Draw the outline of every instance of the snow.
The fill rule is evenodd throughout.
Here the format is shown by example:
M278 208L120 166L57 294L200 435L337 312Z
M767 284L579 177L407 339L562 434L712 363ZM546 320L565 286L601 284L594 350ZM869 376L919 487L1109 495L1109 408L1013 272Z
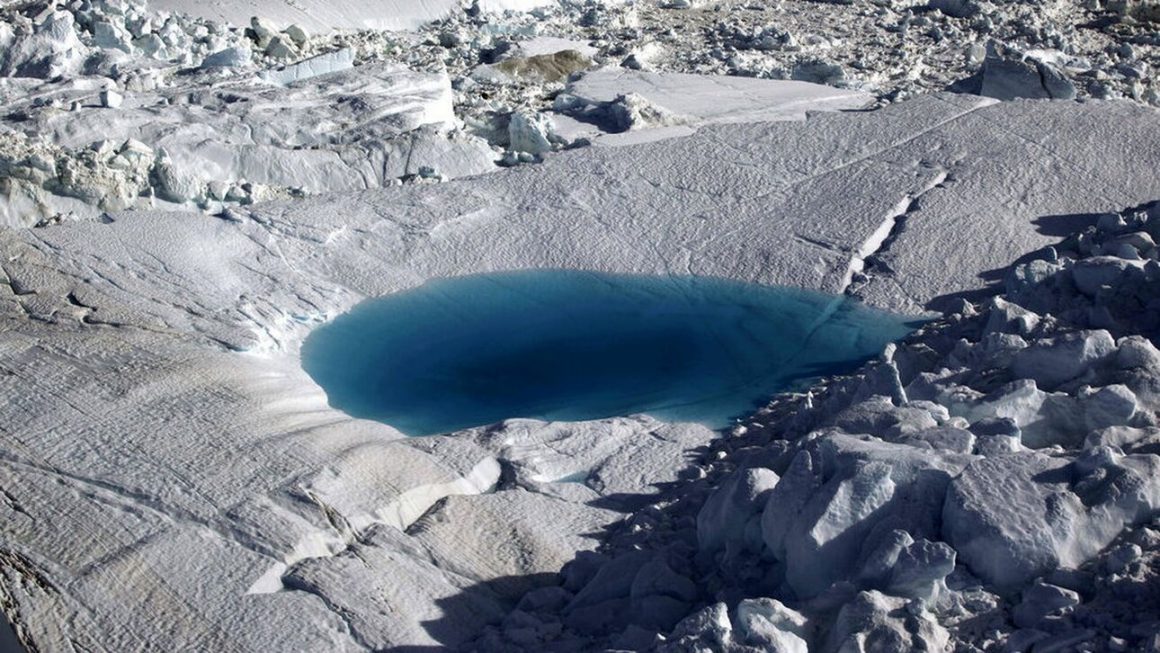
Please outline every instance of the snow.
M1160 562L1160 266L1160 219L1159 198L1155 1L895 4L753 3L724 12L699 3L480 1L483 12L539 8L535 13L476 14L451 1L99 1L0 5L0 393L1 649L16 635L41 650L156 649L358 651L416 647L480 650L947 650L1143 650L1154 644ZM940 317L854 374L781 395L727 432L637 415L568 423L520 419L418 440L337 411L301 368L298 349L309 332L363 300L442 277L528 268L720 277L848 294L881 309ZM331 31L407 27L408 33Z
M567 93L576 97L581 109L571 108L567 114L586 120L609 123L606 106L615 109L622 98L636 98L648 109L630 108L628 116L611 118L611 129L617 132L647 130L647 134L612 134L601 136L598 142L612 144L632 144L690 134L699 125L804 119L807 112L863 108L872 102L872 97L863 92L841 90L804 82L627 70L622 68L605 68L587 73L568 85ZM585 134L583 126L574 125L575 134Z
M335 52L316 56L291 65L279 70L264 71L260 76L261 80L277 85L286 85L317 77L347 70L353 67L354 53L349 47Z
M150 0L150 6L159 10L188 13L198 17L237 24L247 24L252 16L260 16L283 28L293 24L317 31L336 28L401 30L417 27L425 23L445 16L460 5L456 0L374 0L367 2L355 0L299 0L289 3L278 0L208 0L192 4L178 0ZM478 3L483 11L525 11L548 4L548 0L482 0Z
M995 103L945 96L921 98L874 113L833 113L798 122L703 127L690 137L630 147L581 149L549 157L543 164L435 185L419 185L253 206L228 220L197 214L118 212L111 221L3 231L6 330L0 360L14 374L0 379L13 401L0 410L12 438L4 442L6 535L29 561L23 569L77 589L51 595L17 582L10 616L46 645L66 636L100 650L210 636L217 623L231 623L231 637L259 648L344 649L463 642L503 611L491 591L467 591L513 573L539 575L569 556L556 521L592 531L608 516L588 502L660 501L663 485L687 478L674 461L715 436L707 429L634 417L560 426L520 420L445 437L403 439L391 428L334 412L298 366L297 346L312 327L361 300L446 275L535 267L659 273L679 271L826 290L840 289L851 259L903 199L930 187L887 252L922 281L868 266L871 303L918 308L1009 262L1008 250L1035 250L1051 242L1030 221L1037 216L1094 210L1092 188L1127 204L1160 193L1141 148L1156 138L1155 112L1126 104ZM1064 486L1038 483L1018 468L996 470L1011 492L990 492L988 466L1038 460L1047 454L1021 451L970 463L961 481L950 481L991 438L1015 440L962 416L983 394L955 387L956 377L919 377L955 349L940 355L899 346L865 377L859 400L823 410L834 432L814 437L793 465L764 463L778 479L760 519L752 511L767 481L735 495L745 510L744 543L722 558L726 573L744 573L754 544L787 564L784 580L797 596L824 595L830 585L870 569L857 553L865 542L895 564L865 591L939 597L949 555L933 543L946 538L972 573L998 576L986 561L1005 532L1028 553L1015 559L1010 583L1059 565L1078 565L1157 505L1149 454L1100 454L1078 472L1083 499L1046 499ZM670 628L698 607L688 594L699 576L676 550L638 582L625 570L623 593L577 602L565 621L598 630L614 605L623 625L651 613L651 628ZM557 505L561 516L521 524L521 555L534 566L514 568L511 553L485 547L456 559L473 527L431 526L421 543L411 536L429 510L448 510L500 541L487 514L533 515ZM990 140L995 131L1041 130L1045 121L1076 157L1100 161L1050 193L1035 191L1035 162L1055 160L1034 143ZM1128 352L1099 358L1098 373L1124 358L1114 384L1093 376L1088 386L1125 385L1143 407L1156 396L1137 380L1152 350L1128 340ZM839 621L891 634L896 600L868 597ZM164 591L199 598L200 615L138 611L139 597ZM962 495L963 529L943 532L937 527L948 482ZM1012 495L1034 516L1057 504L1063 520L1050 537L1030 536L1049 527L1010 506ZM994 338L952 353L962 359L1011 356ZM1048 324L1045 292L1007 298ZM1115 417L1125 393L1114 389L1083 395ZM1098 118L1117 124L1096 142L1077 128ZM730 540L742 530L740 514L708 510L727 525ZM1019 208L966 213L988 187L986 202ZM1126 300L1104 305L1112 317L1132 314ZM994 231L1015 240L1006 247L976 237ZM954 441L957 453L909 446ZM1149 408L1130 417L1132 428L1148 428ZM941 641L931 624L907 636ZM91 620L46 615L79 614L99 605ZM1063 265L1039 284L1073 274ZM932 187L943 168L956 180ZM694 543L697 512L686 514ZM159 570L125 578L128 568ZM868 432L899 442L866 441ZM1100 302L1131 295L1099 293Z

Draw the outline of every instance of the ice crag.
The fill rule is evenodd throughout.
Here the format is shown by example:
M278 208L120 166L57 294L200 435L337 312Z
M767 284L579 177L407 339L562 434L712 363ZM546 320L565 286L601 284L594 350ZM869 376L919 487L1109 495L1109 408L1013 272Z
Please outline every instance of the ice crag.
M1138 204L1160 194L1151 159L1160 133L1154 110L1127 103L994 102L970 97L932 95L871 113L827 114L798 123L705 126L689 137L629 147L581 149L496 175L234 209L222 215L116 212L109 221L1 231L0 387L11 400L0 407L3 606L19 634L39 647L120 650L193 642L212 650L363 650L413 645L544 649L553 641L632 647L716 641L844 646L866 634L893 645L933 647L982 623L936 611L959 599L969 614L1018 599L1018 586L993 594L985 554L1008 535L1020 545L1019 573L1088 597L1051 570L1081 564L1131 525L1147 521L1154 502L1152 447L1155 394L1146 368L1157 356L1146 321L1155 273L1154 222L1114 223L1013 271L1007 298L959 312L863 375L807 397L782 398L736 436L713 441L716 463L685 469L675 463L715 437L704 428L631 417L563 425L520 420L446 436L405 439L387 425L354 420L333 410L298 365L297 346L312 326L361 300L445 275L535 267L701 274L865 295L871 303L913 311L980 282L978 276L1055 242L1034 219ZM1019 494L1053 507L1051 537L1016 537L1039 526L987 508L996 500L981 481L996 463L1029 470L1009 477ZM741 467L769 469L731 488L700 521L723 536L697 554L697 504L726 473ZM1032 618L1061 593L1048 588L1021 613L1043 637L1073 636L1074 622ZM584 555L557 571L623 511L635 510L604 552ZM621 559L621 531L660 545ZM786 560L814 562L832 552L836 562L822 572L787 571ZM784 521L748 503L777 494ZM957 531L938 515L957 511L978 529ZM669 512L665 487L682 488L677 513ZM1137 558L1130 547L1117 555L1129 575ZM1066 425L1052 443L1042 421ZM1118 586L1101 586L1101 601L1114 602ZM1079 363L1052 351L1088 351ZM943 509L943 495L965 499Z
M0 105L4 105L0 146L0 222L18 227L70 218L90 219L127 208L188 207L215 213L226 207L322 192L348 191L394 184L406 179L454 177L491 171L498 156L485 140L463 133L454 112L450 79L445 73L416 71L397 63L358 61L354 49L311 42L303 30L294 26L281 31L256 18L248 31L181 16L151 13L139 2L65 10L53 7L28 17L11 10L4 16L15 26L0 63Z

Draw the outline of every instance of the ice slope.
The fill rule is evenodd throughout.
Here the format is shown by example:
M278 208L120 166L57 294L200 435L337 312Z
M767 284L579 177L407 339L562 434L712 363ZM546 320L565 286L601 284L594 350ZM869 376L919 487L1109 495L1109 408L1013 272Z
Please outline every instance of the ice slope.
M259 206L226 219L194 214L124 213L108 224L80 223L40 229L0 230L0 392L11 399L0 406L1 602L13 623L43 650L75 645L113 651L190 643L212 650L354 650L455 644L473 638L483 621L504 611L507 575L546 583L564 560L614 517L590 502L648 501L653 483L673 480L682 452L713 435L702 428L633 417L569 425L522 420L447 437L401 439L390 428L335 413L297 364L296 347L312 326L362 299L415 285L434 276L535 267L706 274L831 291L867 289L872 303L915 311L940 295L979 285L978 276L1050 241L1031 221L1043 216L1116 209L1160 195L1152 158L1160 133L1156 111L1125 103L992 102L966 97L933 95L871 113L829 114L798 123L709 126L686 138L630 147L575 150L536 166L438 185L396 188ZM478 531L485 542L519 541L517 567L509 550L470 545ZM889 256L903 262L850 274L851 265Z
M399 30L413 28L446 15L460 4L459 0L374 0L367 2L356 0L299 0L293 3L280 0L209 0L192 4L181 0L150 0L150 6L156 9L185 13L204 18L225 21L240 25L248 23L251 17L258 16L268 19L282 28L295 24L313 30L322 31L335 28ZM485 11L525 11L548 4L550 0L481 0L478 6Z

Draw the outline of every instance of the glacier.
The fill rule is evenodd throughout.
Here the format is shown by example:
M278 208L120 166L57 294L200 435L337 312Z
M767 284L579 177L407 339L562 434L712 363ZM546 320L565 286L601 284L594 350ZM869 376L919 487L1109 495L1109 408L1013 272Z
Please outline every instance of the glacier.
M335 412L299 364L301 342L314 328L366 299L417 287L430 278L544 267L635 274L692 274L863 295L870 305L914 314L980 283L1014 259L1057 242L1036 220L1134 205L1160 194L1149 158L1160 133L1154 110L1127 103L1071 104L930 95L871 113L822 114L801 122L705 126L689 137L639 145L569 151L537 165L444 184L400 187L255 205L229 219L190 213L124 212L109 221L3 231L3 386L3 448L6 610L21 633L51 648L70 640L100 651L195 640L213 648L335 650L463 644L596 541L584 536L618 520L608 506L636 507L687 472L672 462L717 437L709 428L636 416L567 424L520 419L445 436L406 438L395 429ZM871 253L863 247L909 197L903 226ZM144 595L170 602L160 612L135 609ZM852 260L871 261L847 287ZM879 471L897 487L910 478ZM874 613L890 597L859 605Z
M0 650L121 650L812 651L1146 650L1156 645L1160 566L1160 285L1156 2L700 2L567 0L205 2L19 0L0 3L0 391ZM466 280L553 275L787 288L820 315L881 316L856 368L818 370L785 393L769 386L711 420L636 403L585 414L522 409L439 426L422 438L397 420L374 421L336 408L334 388L309 374L312 349L356 315ZM544 314L511 312L467 282L505 337ZM655 361L633 346L613 382L647 376ZM901 337L896 315L923 316L912 335ZM809 351L829 363L839 347Z

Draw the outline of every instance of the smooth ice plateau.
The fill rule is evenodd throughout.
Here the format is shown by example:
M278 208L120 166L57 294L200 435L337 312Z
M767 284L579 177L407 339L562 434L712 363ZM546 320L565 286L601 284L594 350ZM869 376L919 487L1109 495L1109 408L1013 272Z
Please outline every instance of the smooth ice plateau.
M1 0L0 7L0 460L0 646L32 650L393 651L1144 651L1160 649L1160 188L1159 8L1154 0L750 2L701 1L223 2ZM890 316L856 349L865 362L790 389L763 388L721 421L650 411L649 400L583 414L528 410L410 428L347 411L310 361L325 346L341 352L330 372L357 373L367 351L338 336L363 314L362 339L415 327L392 306L462 282L468 299L428 307L453 318L475 301L480 332L514 337L539 320L555 328L595 326L596 309L565 293L576 313L495 302L479 280L555 274L570 279L682 279L729 288L789 288L815 315L922 316L910 335ZM623 365L601 390L656 369L649 347L690 350L691 338L662 339L670 317L640 322L649 344L609 355ZM506 354L470 342L434 350L453 368L470 356ZM435 381L428 412L442 420L452 412ZM543 366L513 353L523 382ZM664 305L654 287L628 304ZM839 346L807 351L827 365ZM733 357L758 366L776 357Z

